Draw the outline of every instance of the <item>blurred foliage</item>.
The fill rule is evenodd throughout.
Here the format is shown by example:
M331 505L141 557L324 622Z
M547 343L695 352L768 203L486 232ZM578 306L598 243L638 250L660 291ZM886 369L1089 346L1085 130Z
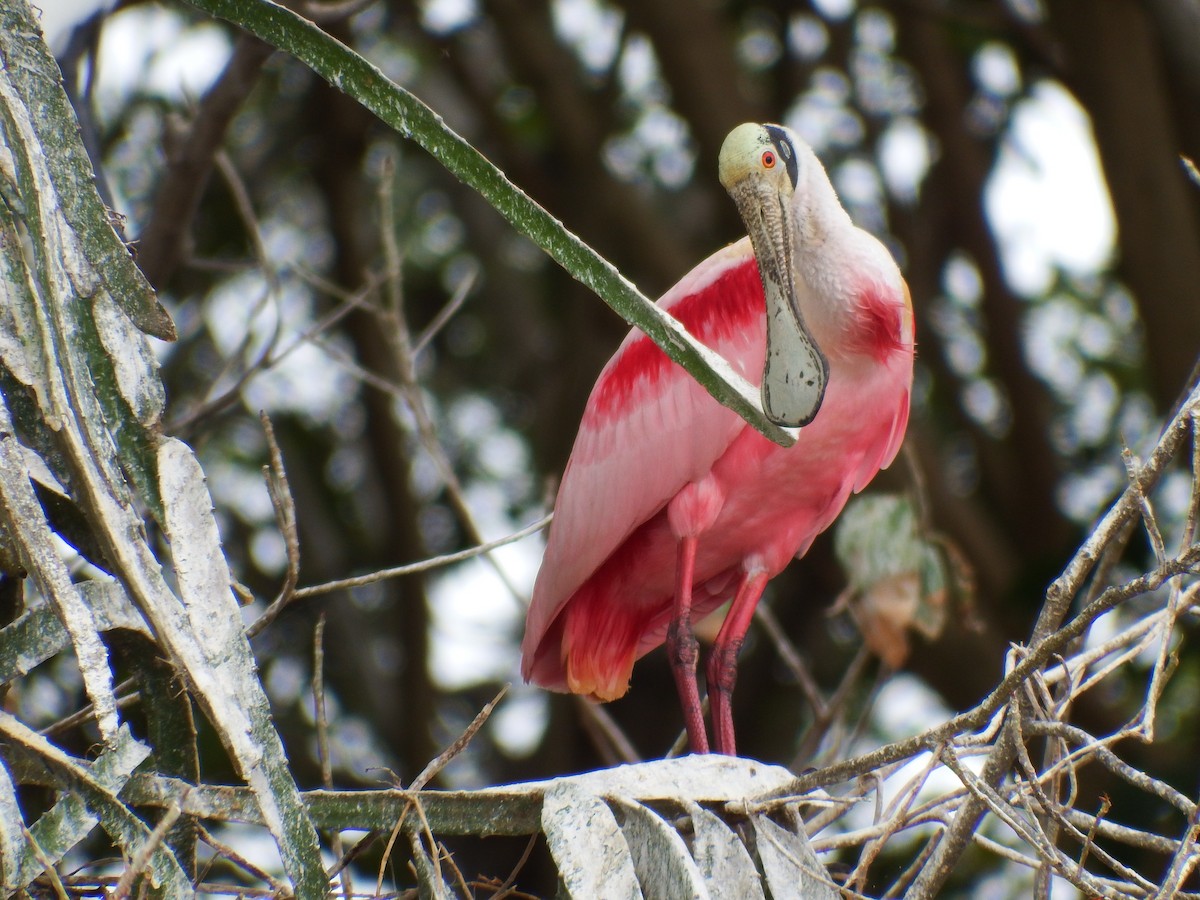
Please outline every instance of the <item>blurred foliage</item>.
M962 591L954 592L952 562L945 550L947 543L945 537L925 534L912 503L902 497L880 493L853 499L839 517L834 530L834 552L850 583L837 602L848 607L867 647L893 670L901 668L912 650L907 632L911 630L935 641L945 628L951 598L960 612L969 608L970 596Z

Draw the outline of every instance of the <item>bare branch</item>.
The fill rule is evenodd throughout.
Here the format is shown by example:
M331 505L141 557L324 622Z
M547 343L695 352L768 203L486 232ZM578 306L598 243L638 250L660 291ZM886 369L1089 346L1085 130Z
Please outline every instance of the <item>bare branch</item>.
M283 584L276 598L258 619L247 627L247 636L253 638L269 625L295 596L295 588L298 580L300 563L300 547L295 505L290 489L279 446L270 420L265 412L260 412L260 418L268 445L269 465L262 469L274 511L277 525L285 541L287 563Z
M509 690L510 685L506 684L489 703L484 706L464 731L453 743L426 766L414 779L408 789L412 791L420 791L456 756L462 752L491 715L493 711Z
M552 519L552 513L508 536L460 551L397 567L377 571L366 575L329 582L295 590L293 597L299 599L375 583L384 580L426 571L483 555L497 548L523 539L547 527Z
M133 888L134 883L138 876L148 871L153 853L163 841L167 833L174 825L181 815L181 809L178 803L172 803L166 810L152 832L130 860L115 888L113 894L114 900L127 900Z

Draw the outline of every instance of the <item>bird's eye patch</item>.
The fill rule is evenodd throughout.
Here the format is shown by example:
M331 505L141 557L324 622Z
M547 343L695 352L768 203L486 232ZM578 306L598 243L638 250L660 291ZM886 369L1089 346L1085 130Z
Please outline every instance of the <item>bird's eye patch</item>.
M774 168L776 161L775 153L771 150L765 150L762 154L761 158L762 166L766 169Z

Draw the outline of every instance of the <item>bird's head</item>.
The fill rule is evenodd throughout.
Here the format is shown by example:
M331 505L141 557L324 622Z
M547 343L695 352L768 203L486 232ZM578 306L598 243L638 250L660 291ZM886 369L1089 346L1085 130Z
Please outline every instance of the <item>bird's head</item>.
M746 189L744 185L765 185L782 197L790 197L797 187L799 175L799 162L796 151L797 136L782 126L745 123L737 127L726 137L719 155L719 178L726 190L736 197L736 191Z
M762 386L762 403L768 418L783 426L803 426L812 421L821 406L828 377L828 362L804 322L798 298L795 259L797 226L795 197L802 190L801 167L816 158L792 131L779 125L741 124L726 137L719 156L719 179L738 207L753 246L767 303L767 349Z

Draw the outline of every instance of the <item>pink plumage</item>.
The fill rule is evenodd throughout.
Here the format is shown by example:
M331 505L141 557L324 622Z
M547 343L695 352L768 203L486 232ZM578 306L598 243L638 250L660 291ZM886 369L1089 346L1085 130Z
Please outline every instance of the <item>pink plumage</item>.
M625 694L635 660L663 642L688 585L680 584L680 569L695 559L685 615L702 616L739 593L721 660L709 662L710 695L714 680L732 682L732 662L761 589L834 520L849 497L892 461L902 440L908 416L913 354L912 321L907 289L889 255L875 239L850 224L815 157L808 150L803 189L810 202L802 222L820 227L823 241L814 259L800 242L795 261L797 306L829 365L821 410L788 450L771 443L713 398L639 331L631 332L601 373L589 399L559 490L544 560L536 582L522 648L524 678L549 688L610 700ZM761 382L766 340L764 288L749 239L743 239L704 260L658 302L751 382ZM680 685L694 749L707 749L698 710L689 710L691 686ZM733 753L732 723L717 725L716 749ZM695 667L694 653L682 666Z

